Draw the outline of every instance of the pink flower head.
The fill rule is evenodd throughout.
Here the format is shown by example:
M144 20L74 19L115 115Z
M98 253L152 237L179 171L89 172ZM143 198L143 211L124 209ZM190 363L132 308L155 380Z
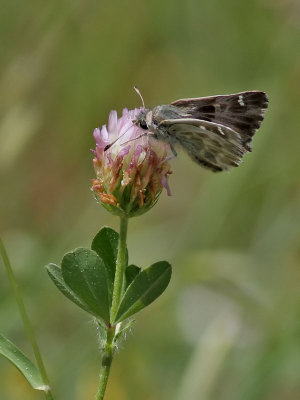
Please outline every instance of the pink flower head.
M97 178L93 180L92 189L103 206L113 213L120 215L134 216L144 213L155 204L163 188L165 188L170 196L170 190L168 184L168 177L171 173L170 166L167 160L169 146L154 139L138 126L134 122L141 109L128 110L124 109L119 120L116 111L110 111L107 127L95 128L93 135L96 142L96 148L92 151L95 155L93 161Z

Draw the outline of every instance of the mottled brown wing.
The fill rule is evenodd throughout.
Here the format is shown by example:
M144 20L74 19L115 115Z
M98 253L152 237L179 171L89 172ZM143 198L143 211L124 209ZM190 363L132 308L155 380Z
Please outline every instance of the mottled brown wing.
M181 99L173 102L172 105L178 107L185 112L188 117L192 119L198 119L223 125L230 128L241 135L241 139L244 146L247 150L250 150L250 144L252 137L261 124L264 118L264 113L268 106L268 99L266 93L259 91L247 91L235 94L204 97L188 99Z
M192 159L202 166L210 169L215 172L226 170L232 167L237 167L241 161L243 155L248 151L243 144L242 137L239 133L234 131L230 128L223 125L211 122L186 118L188 119L166 120L162 121L160 126L166 128L173 139L172 142L180 144L187 152Z

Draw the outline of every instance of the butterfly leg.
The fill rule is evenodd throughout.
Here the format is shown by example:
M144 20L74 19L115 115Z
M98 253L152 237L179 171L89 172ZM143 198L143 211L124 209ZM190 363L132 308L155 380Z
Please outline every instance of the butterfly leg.
M174 147L170 142L169 144L170 148L173 154L167 157L166 160L167 161L169 161L177 157L178 154L177 153Z
M174 157L178 157L176 156L178 155L172 143L170 143L170 148L172 152Z

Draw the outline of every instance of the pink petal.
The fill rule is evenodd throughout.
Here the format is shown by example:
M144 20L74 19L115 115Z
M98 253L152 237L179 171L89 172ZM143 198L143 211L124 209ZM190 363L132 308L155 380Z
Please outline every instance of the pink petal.
M99 128L97 127L95 130L94 128L93 135L96 142L97 144L101 139L101 132Z
M166 189L168 196L172 196L172 194L170 188L168 184L168 181L165 175L163 175L161 179L161 182L164 188Z
M98 128L95 129L93 133L96 143L96 146L102 149L108 144L109 144L108 133L105 125L104 125L101 130Z
M125 107L122 111L122 116L128 116L128 109L126 108Z
M125 147L126 148L121 149L118 155L118 156L123 158L123 157L129 153L131 146L129 145Z
M109 135L116 135L117 133L117 111L113 110L112 110L109 115L108 124L108 131Z

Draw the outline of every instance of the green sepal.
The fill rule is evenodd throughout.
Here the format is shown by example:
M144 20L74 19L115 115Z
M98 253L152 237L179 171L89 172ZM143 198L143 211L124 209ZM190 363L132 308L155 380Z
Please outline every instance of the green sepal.
M12 363L23 375L34 389L39 390L45 391L49 391L49 387L44 385L42 377L39 370L25 354L14 344L2 335L0 335L0 353Z
M132 264L128 266L125 271L126 287L127 288L141 271L141 268L136 266Z
M46 267L48 274L54 283L61 292L63 294L70 300L78 306L84 310L98 318L99 318L98 314L96 314L92 308L87 304L78 296L77 296L65 282L62 275L62 269L56 265L52 263L51 263L46 266Z
M72 252L68 253L63 257L62 264L62 272L63 280L80 299L90 307L93 313L107 322L109 321L110 307L108 289L108 280L105 265L103 261L95 251L85 248L78 248Z
M122 321L139 311L154 301L158 297L161 295L168 285L171 277L171 266L167 261L162 261L154 264L140 272L129 286L126 291L121 301L114 323L117 323Z

